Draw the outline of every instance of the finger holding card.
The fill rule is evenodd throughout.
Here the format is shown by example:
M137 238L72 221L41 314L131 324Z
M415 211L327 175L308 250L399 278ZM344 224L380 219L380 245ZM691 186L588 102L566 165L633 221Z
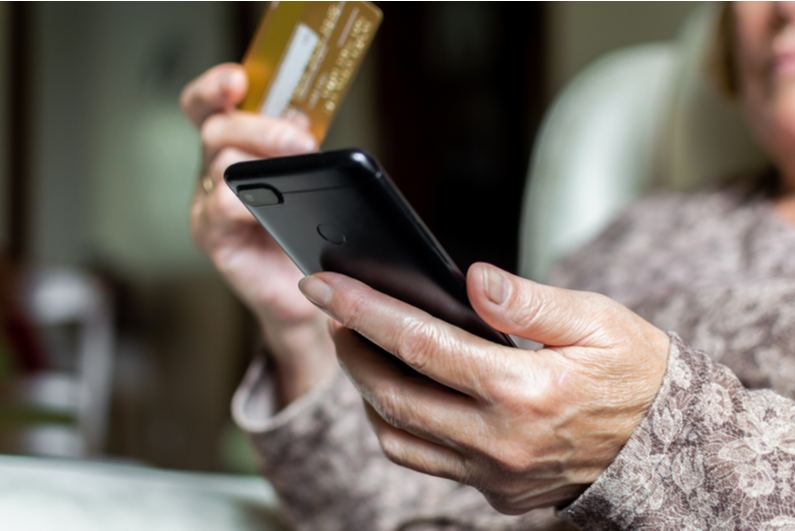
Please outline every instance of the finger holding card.
M382 12L369 1L347 2L274 2L265 14L243 62L250 84L250 90L239 108L273 118L308 120L310 130L317 142L321 143L369 47L382 19Z

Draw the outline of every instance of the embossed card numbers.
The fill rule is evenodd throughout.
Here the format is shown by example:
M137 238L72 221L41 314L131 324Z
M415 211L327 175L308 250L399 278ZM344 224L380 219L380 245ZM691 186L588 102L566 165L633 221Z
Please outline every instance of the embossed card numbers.
M319 143L323 140L330 124L382 20L382 12L370 2L272 2L264 16L244 58L243 65L249 77L249 92L239 108L273 117L287 117L300 112L308 117L311 131Z

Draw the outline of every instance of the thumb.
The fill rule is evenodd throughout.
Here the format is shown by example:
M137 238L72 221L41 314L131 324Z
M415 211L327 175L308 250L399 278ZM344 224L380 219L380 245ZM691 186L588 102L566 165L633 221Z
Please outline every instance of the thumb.
M486 263L476 263L471 266L467 274L467 289L470 302L477 313L491 326L500 331L552 346L607 346L610 342L609 334L605 334L605 325L613 320L623 307L604 296L593 293L572 291L539 284L512 274Z
M184 113L198 128L210 114L230 110L243 100L248 89L248 80L245 72L241 65L233 63L225 63L212 68L191 82L183 89L180 99L180 103Z

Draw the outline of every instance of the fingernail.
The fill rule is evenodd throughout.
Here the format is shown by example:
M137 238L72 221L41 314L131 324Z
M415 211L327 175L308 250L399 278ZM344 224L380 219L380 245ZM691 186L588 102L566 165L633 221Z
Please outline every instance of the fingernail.
M223 93L227 92L231 84L232 77L230 72L225 72L219 77L218 84L218 88L219 92Z
M228 93L234 89L235 85L241 81L241 72L237 71L230 71L222 74L219 79L218 86L220 92L224 94Z
M316 146L314 139L310 137L289 133L285 135L283 142L283 148L286 153L307 153L315 150Z
M483 276L485 291L488 298L496 304L502 304L507 298L509 294L510 288L508 281L500 270L493 266L483 265Z
M312 139L296 135L289 135L284 141L284 151L288 153L307 153L315 150L315 141Z
M331 288L323 281L313 276L306 276L299 283L299 289L309 301L321 308L325 308L329 303L331 296Z

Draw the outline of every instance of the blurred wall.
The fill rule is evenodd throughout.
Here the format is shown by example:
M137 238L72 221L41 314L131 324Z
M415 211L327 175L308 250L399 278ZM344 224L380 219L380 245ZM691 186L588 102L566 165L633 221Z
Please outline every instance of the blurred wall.
M366 150L382 160L382 138L381 127L382 121L378 103L377 85L379 70L379 58L378 42L377 37L371 49L363 61L349 92L346 96L329 130L321 148L325 151L353 147L358 147Z
M8 197L8 162L9 126L8 105L6 105L8 98L8 72L10 68L9 53L9 20L10 4L6 2L0 2L0 249L8 244L8 210L7 202L4 198Z
M245 322L240 305L191 242L188 224L189 205L199 170L199 137L179 110L178 97L183 85L212 65L234 59L235 8L229 3L47 3L32 6L33 117L31 214L31 259L38 264L69 265L98 270L114 282L119 315L109 453L171 467L201 469L219 468L218 434L229 421L229 401L241 369Z
M182 85L207 67L231 58L228 9L219 3L91 4L44 3L37 6L34 31L38 46L35 52L36 120L34 128L33 255L38 262L77 264L97 263L136 277L183 273L203 267L205 263L191 245L188 233L188 207L197 172L198 136L179 111L177 100Z
M66 4L42 3L34 6L32 37L35 43L28 52L32 57L31 71L28 75L32 77L33 135L31 142L31 160L32 182L30 214L32 229L30 249L35 260L52 263L79 263L88 253L85 228L89 222L89 156L93 151L86 141L89 135L92 112L91 103L95 88L92 83L84 82L92 76L93 52L91 40L95 20L87 4Z
M548 56L548 94L553 95L580 70L602 55L622 47L646 42L675 39L688 15L700 7L701 2L552 2L547 4L548 12L547 28Z

